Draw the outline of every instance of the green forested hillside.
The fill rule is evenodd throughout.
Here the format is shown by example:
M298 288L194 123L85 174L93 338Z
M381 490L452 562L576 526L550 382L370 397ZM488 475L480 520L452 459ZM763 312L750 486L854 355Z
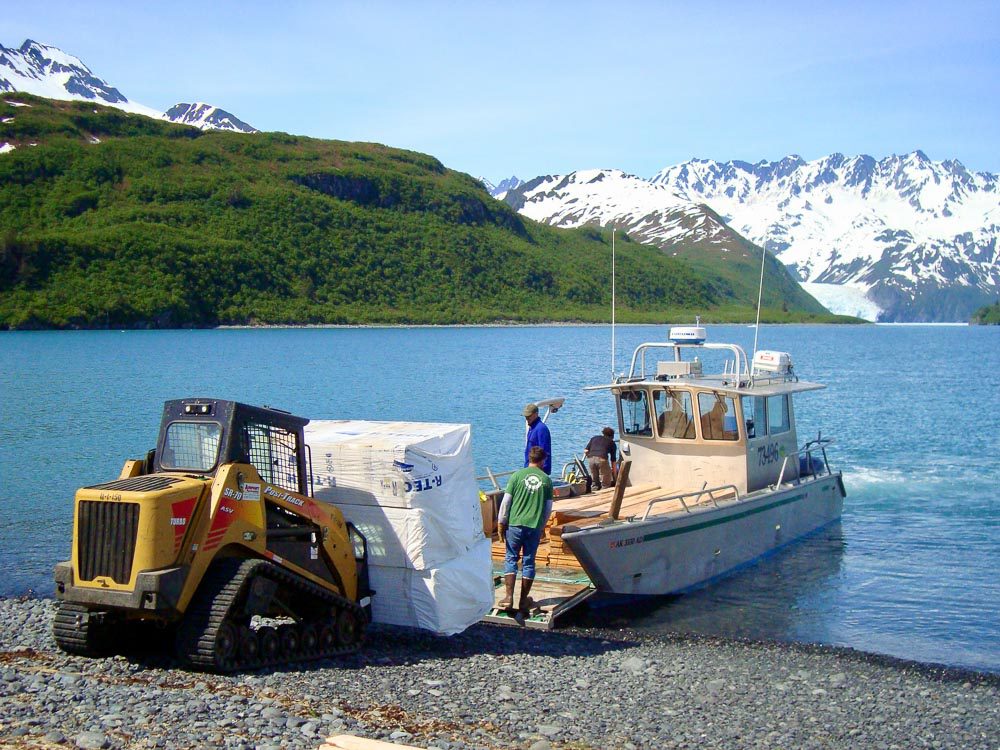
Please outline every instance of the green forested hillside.
M970 323L976 325L1000 325L1000 300L990 305L986 306L978 310L971 318Z
M275 133L249 135L198 130L82 103L59 102L19 94L0 97L0 141L17 147L0 155L0 328L143 326L161 327L297 323L438 323L607 319L610 299L608 238L595 230L557 230L526 220L493 198L471 177L444 168L434 157L378 145L318 140ZM636 243L618 242L618 318L623 321L683 320L698 312L707 320L751 320L754 300L743 284ZM814 307L772 291L765 319L816 319Z

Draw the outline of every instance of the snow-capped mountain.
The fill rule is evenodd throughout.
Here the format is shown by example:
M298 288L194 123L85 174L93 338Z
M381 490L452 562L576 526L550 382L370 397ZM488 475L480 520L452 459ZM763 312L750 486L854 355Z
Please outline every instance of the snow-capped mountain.
M172 121L190 125L202 129L229 130L239 132L254 133L259 131L226 111L208 104L198 102L193 104L180 103L167 110L165 117Z
M522 180L515 176L503 180L498 184L494 184L486 178L479 178L482 183L490 194L498 199L503 200L507 192L512 190L524 184Z
M81 60L58 49L28 39L17 49L0 46L0 91L19 91L56 100L81 100L115 107L132 113L189 124L205 129L238 130L242 132L258 132L229 113L204 104L177 104L165 113L130 100L117 89L95 75ZM192 107L201 108L195 117L190 112Z
M508 192L505 199L513 208L531 219L559 227L576 227L588 224L611 225L626 232L635 240L667 249L681 242L704 241L722 246L731 238L731 230L703 207L681 196L665 185L654 185L642 178L614 169L593 169L579 171L564 175L538 177Z
M587 225L612 226L619 232L625 232L631 240L657 246L670 254L702 259L710 255L712 264L719 271L726 267L719 291L724 295L756 294L760 261L759 250L731 228L716 214L705 206L691 202L665 186L651 184L648 180L614 169L591 169L563 175L538 177L507 192L504 200L525 216L550 225L569 228ZM769 271L772 283L768 290L771 300L779 299L803 311L820 312L823 308L801 290L788 271L779 263L772 263ZM749 284L734 280L752 278Z
M876 159L865 155L852 157L836 154L810 162L793 155L776 162L725 162L694 160L663 169L649 183L668 188L687 200L705 203L722 216L733 229L777 255L819 299L816 284L849 285L881 309L880 321L965 321L974 310L1000 295L1000 192L997 175L968 171L959 161L932 161L919 150L906 155Z
M735 232L775 254L818 300L835 312L886 321L961 321L1000 294L1000 192L997 175L967 171L958 161L934 162L918 151L877 161L869 156L847 157L837 154L808 163L794 155L776 162L747 163L694 160L667 168L648 180L616 170L585 170L562 176L539 177L508 193L504 200L528 217L559 226L614 223L638 240L671 252L694 243L734 246L727 232Z
M28 39L17 49L0 46L0 91L19 91L57 100L84 100L111 106L152 117L162 117L162 113L149 107L129 101L121 92L93 74L87 66L77 58L58 49Z

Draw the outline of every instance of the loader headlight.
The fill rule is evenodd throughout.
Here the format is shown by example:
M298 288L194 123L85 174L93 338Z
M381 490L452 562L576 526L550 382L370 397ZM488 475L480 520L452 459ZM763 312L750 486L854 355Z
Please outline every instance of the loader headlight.
M205 415L212 415L212 404L185 404L184 410L186 414Z

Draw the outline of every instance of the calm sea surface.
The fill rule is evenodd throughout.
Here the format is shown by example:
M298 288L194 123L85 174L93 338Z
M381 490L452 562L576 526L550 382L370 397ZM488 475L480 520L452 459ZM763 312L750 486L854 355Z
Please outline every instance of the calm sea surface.
M628 627L835 644L906 658L1000 672L1000 329L983 327L881 326L849 327L763 326L759 348L791 351L800 378L827 383L828 389L797 398L800 444L818 431L836 440L830 460L844 471L848 495L841 523L709 588L631 608ZM273 329L252 330L0 333L0 595L52 594L52 565L69 555L74 489L116 477L126 457L139 457L154 445L163 400L202 395L270 405L308 417L470 422L477 468L507 469L522 459L524 402L544 397L566 395L567 406L551 419L556 465L562 466L601 426L615 424L609 395L581 391L587 385L608 382L611 370L610 328L561 326L513 328ZM617 370L625 369L636 343L665 339L666 327L618 327ZM753 346L752 327L712 326L709 339Z

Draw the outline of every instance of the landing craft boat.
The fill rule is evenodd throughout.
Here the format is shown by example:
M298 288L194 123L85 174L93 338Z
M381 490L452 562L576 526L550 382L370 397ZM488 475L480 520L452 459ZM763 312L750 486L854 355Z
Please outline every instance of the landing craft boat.
M628 374L585 390L608 390L616 400L622 462L614 488L557 499L540 547L533 595L538 603L524 623L549 629L560 615L596 593L614 595L665 595L701 586L839 519L846 495L841 472L832 470L827 458L828 439L818 437L799 447L792 397L825 386L798 380L789 353L759 350L751 360L739 345L707 342L703 326L671 328L668 342L642 343L635 349ZM710 352L722 352L724 362L720 373L703 373L703 358ZM486 619L509 623L511 614L495 608ZM497 539L493 546L495 564L503 560L503 545ZM583 468L576 459L564 473Z

